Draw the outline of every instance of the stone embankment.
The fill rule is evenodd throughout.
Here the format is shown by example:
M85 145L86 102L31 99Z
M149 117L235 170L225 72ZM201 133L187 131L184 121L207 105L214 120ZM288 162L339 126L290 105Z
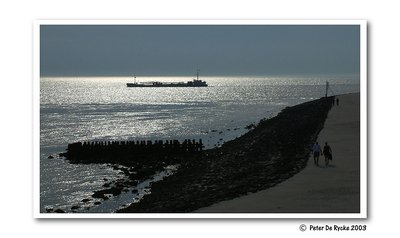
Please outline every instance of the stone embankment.
M74 163L110 163L126 175L126 179L122 179L112 182L107 181L104 185L105 189L93 193L92 198L108 200L107 194L117 196L123 191L154 175L157 171L161 171L167 166L173 164L180 164L179 169L174 175L167 177L160 181L152 183L151 194L147 195L140 201L118 211L124 213L161 213L190 212L219 202L262 190L273 186L291 177L300 171L306 166L310 151L310 147L323 127L325 120L334 101L334 97L328 97L285 108L276 117L261 120L257 125L253 125L249 131L241 137L225 143L221 147L207 150L203 150L203 145L201 141L187 140L181 142L174 140L164 142L160 141L96 142L80 142L68 145L68 152L61 154Z
M328 97L285 108L274 118L261 120L256 126L247 133L236 139L228 142L219 148L204 150L200 153L193 156L185 156L181 161L179 171L174 175L152 184L152 193L146 196L138 203L134 203L126 208L116 211L123 213L164 213L189 212L222 201L227 200L271 187L291 177L300 171L306 166L310 151L310 146L316 139L323 126L335 97Z

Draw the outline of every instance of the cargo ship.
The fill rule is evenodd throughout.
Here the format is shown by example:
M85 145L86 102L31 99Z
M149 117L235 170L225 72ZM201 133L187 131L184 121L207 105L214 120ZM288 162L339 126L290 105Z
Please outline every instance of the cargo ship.
M146 82L140 83L136 82L136 76L134 76L134 83L127 83L127 87L206 87L208 86L206 82L206 81L199 80L199 71L197 71L196 78L191 81L185 82L162 82L156 81Z

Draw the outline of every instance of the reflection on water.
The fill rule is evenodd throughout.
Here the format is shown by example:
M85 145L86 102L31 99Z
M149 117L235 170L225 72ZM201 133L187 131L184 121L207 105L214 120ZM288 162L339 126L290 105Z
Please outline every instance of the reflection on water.
M64 151L68 143L86 140L94 140L187 139L202 139L207 148L217 146L246 132L245 126L266 117L274 116L284 107L322 97L325 93L325 82L329 81L333 92L337 94L359 92L359 80L354 76L305 77L205 77L209 87L195 88L128 88L125 83L134 81L131 77L103 78L42 78L40 85L40 142L41 146L40 177L40 190L41 211L45 212L46 208L53 207L68 208L91 195L94 190L101 189L105 179L115 180L123 176L107 165L74 165L60 159L47 159L48 156ZM192 78L173 77L143 78L138 77L138 81L188 81Z
M159 181L168 176L172 175L178 169L179 165L171 165L164 168L165 170L157 173L151 178L144 181L140 183L136 186L130 188L126 191L124 191L119 195L115 197L110 197L110 199L106 200L101 204L92 208L86 210L91 213L112 213L119 209L126 207L133 203L139 202L144 196L151 193L151 183Z
M93 191L101 189L105 180L114 180L123 178L123 174L120 174L109 165L101 164L93 164L87 165L83 164L69 164L66 160L56 157L53 159L48 159L41 156L40 167L41 167L40 180L41 212L45 212L48 209L54 209L58 208L67 211L75 204L80 204L82 200L92 196Z

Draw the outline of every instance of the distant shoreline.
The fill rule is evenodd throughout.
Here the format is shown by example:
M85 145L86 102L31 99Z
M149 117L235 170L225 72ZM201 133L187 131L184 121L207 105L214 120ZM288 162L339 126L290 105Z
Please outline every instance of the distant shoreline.
M202 75L202 78L206 78L210 79L215 78L241 78L245 77L254 78L297 78L302 77L306 78L315 77L319 77L323 78L328 77L342 77L351 78L355 80L359 83L359 79L360 75L358 74L300 74L302 75L296 74L288 74L254 75L237 75L221 74L219 75ZM39 77L39 79L62 78L130 78L134 79L134 72L130 75L43 75ZM135 74L139 78L137 79L144 78L192 78L196 76L194 74L176 75L143 75Z

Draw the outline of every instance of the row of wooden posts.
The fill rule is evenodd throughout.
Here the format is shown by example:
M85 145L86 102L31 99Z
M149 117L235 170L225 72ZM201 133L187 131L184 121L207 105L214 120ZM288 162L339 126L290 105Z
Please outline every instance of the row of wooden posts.
M91 141L79 142L68 144L68 148L67 151L68 157L73 158L81 157L83 156L117 154L130 154L134 155L145 154L160 154L171 155L181 153L192 153L201 152L204 146L201 139L197 140L199 141L187 139L182 142L178 140L157 140L153 141L149 140L123 141Z

